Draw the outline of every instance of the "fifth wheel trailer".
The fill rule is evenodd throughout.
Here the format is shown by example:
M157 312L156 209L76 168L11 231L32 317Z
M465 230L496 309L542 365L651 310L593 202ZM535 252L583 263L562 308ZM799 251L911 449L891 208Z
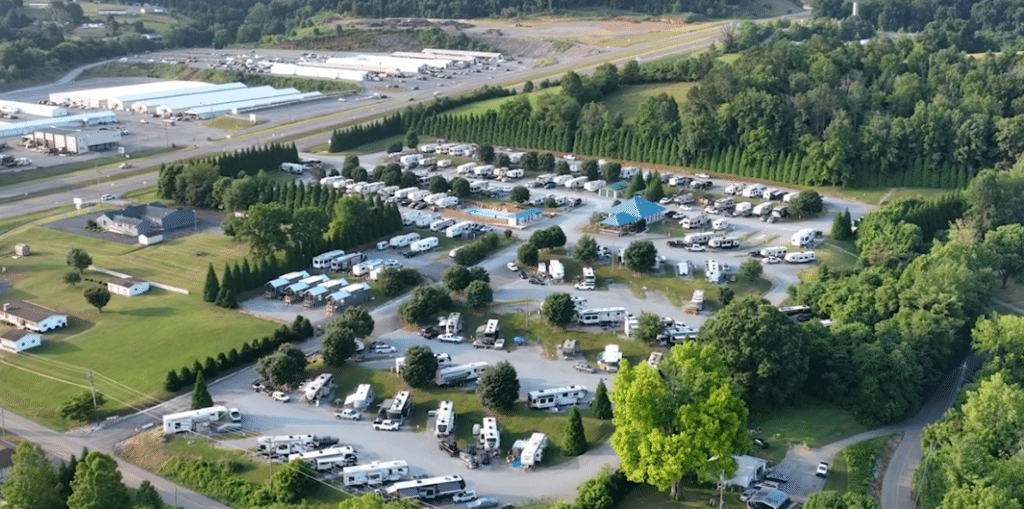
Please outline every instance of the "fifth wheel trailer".
M323 471L346 467L357 463L358 459L356 452L352 447L346 446L338 446L320 450L294 454L289 456L289 460L300 459L304 460L310 463L314 470Z
M437 372L436 384L440 386L456 386L471 382L477 379L489 365L487 362L477 362L440 369Z
M588 394L588 389L583 386L573 385L573 386L545 389L528 392L528 407L540 409L576 405L582 403L586 398Z
M345 486L379 486L387 482L394 482L402 480L410 474L408 463L402 459L392 461L376 461L366 465L348 466L342 470L342 478Z
M213 422L218 420L227 413L227 409L223 406L215 406L211 407L166 415L163 418L163 426L165 434L171 434L186 431L193 431L196 424Z
M437 477L399 482L387 487L385 491L386 495L391 498L400 497L427 500L453 495L464 490L466 485L464 479L458 475Z

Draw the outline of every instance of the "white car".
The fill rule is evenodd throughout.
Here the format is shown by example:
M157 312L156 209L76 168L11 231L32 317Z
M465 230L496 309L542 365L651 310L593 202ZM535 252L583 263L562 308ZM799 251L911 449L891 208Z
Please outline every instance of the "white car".
M453 495L452 500L455 503L459 503L468 502L473 500L477 498L477 494L475 490L466 490Z
M373 423L373 429L377 430L388 431L398 431L401 423L399 421L387 420L382 421Z
M706 251L706 247L702 245L698 244L693 244L687 247L688 251L695 252L704 252Z
M388 259L390 260L385 260L384 265L385 267L392 268L400 268L402 267L402 263L396 260L392 260Z
M829 470L829 464L826 462L820 462L816 469L815 475L819 477L827 477Z
M100 197L102 201L109 201L114 200L117 198L112 194L104 194Z
M595 289L595 285L592 283L579 283L575 285L575 289L582 291L591 291Z
M782 261L779 257L773 256L769 256L764 259L764 263L769 264L777 264L781 262Z
M509 270L514 272L519 270L518 266L513 262L509 262L506 266Z
M272 392L272 398L277 401L282 402L286 402L290 401L290 396L284 392L278 391Z
M377 343L379 344L374 345L373 350L374 353L384 354L391 353L396 353L397 349L391 345L383 344Z
M354 408L346 408L339 412L335 412L335 417L340 420L359 420L363 417L360 412Z
M236 423L241 422L242 416L238 408L230 408L228 411L229 419L231 422Z
M448 334L443 334L438 337L438 340L442 342L457 343L464 343L464 337L456 335Z
M711 177L708 174L704 173L698 173L694 175L699 178L704 178L706 179Z

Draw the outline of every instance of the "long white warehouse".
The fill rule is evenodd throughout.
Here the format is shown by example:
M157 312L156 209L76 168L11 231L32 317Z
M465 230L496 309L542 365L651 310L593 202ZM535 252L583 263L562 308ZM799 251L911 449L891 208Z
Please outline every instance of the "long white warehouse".
M487 60L500 61L506 60L501 53L474 51L456 50L432 48L425 48L421 52L430 55L437 55L437 58L448 58L456 60L465 61Z
M134 103L170 98L174 97L246 88L245 84L238 82L219 84L184 89L155 91L149 91L135 94L123 95L117 97L113 97L108 100L108 107L113 110L129 110Z
M365 69L380 73L388 73L392 74L401 73L418 73L427 67L420 60L404 59L392 57L368 55L359 55L354 57L334 58L328 58L327 63L332 65L349 67L355 69Z
M426 64L429 67L440 69L448 68L456 66L456 61L452 59L448 59L440 58L436 56L423 53L407 52L398 51L391 54L394 57L419 60Z
M140 102L132 105L132 111L136 113L153 113L159 115L166 115L183 112L192 109L199 110L230 102L285 95L298 93L297 89L291 88L278 90L270 86L260 86L258 87L210 92L202 94L186 95Z
M53 127L61 127L74 128L108 124L117 122L116 113L109 111L101 111L92 113L51 118L46 118L0 125L0 138L19 136L32 133L37 130Z
M22 113L28 115L44 117L60 117L68 115L67 109L61 107L31 103L4 100L0 100L0 111L11 114L15 114Z
M297 92L292 94L281 95L219 104L208 107L204 106L194 109L187 110L184 114L202 119L206 119L229 113L236 114L240 112L275 106L290 103L317 99L323 97L322 93L316 91L312 92L302 93Z
M187 81L159 81L155 82L132 85L91 89L54 93L49 95L50 102L62 105L69 105L84 108L109 108L109 99L121 96L149 92L173 90L181 90L208 86L210 83Z
M364 81L369 79L369 73L365 70L350 69L322 64L318 65L275 63L270 67L269 72L276 75L295 76L352 81Z

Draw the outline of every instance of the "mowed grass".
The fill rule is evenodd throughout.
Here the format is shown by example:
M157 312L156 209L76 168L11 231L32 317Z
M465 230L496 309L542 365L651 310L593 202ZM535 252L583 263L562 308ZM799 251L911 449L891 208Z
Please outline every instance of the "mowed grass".
M527 343L532 343L541 345L546 358L553 359L557 358L559 345L567 339L576 339L580 342L582 358L596 365L597 356L609 344L618 344L625 358L634 366L647 359L652 350L641 342L624 338L619 329L604 331L594 326L563 330L550 326L537 311L528 314L518 313L502 316L501 321L506 337L523 337Z
M475 442L472 432L472 424L481 423L484 416L497 416L503 450L509 449L515 440L528 438L534 431L548 434L549 446L543 462L543 466L553 466L570 461L572 457L562 455L562 442L564 438L565 426L568 421L566 412L554 413L547 411L528 409L523 399L512 410L503 413L490 411L481 405L474 386L450 389L444 388L418 389L410 388L397 373L354 366L347 366L340 368L325 368L319 362L310 366L310 376L323 372L333 373L338 384L335 394L339 398L352 393L360 383L370 383L373 387L378 401L393 397L398 391L409 390L415 403L411 416L407 419L405 430L421 433L432 432L433 421L428 415L429 411L437 409L441 401L452 400L459 420L454 438L461 448ZM588 442L592 447L609 439L613 431L611 421L602 421L593 417L591 409L587 408L582 410L584 425Z
M244 342L270 334L277 325L236 311L225 310L204 302L201 293L208 261L221 270L226 260L233 261L245 253L245 246L216 235L198 234L142 248L34 227L8 235L4 243L25 242L32 247L32 256L4 261L6 275L14 287L3 294L2 300L25 299L69 315L69 327L45 334L43 345L27 354L0 357L0 377L6 385L0 399L6 408L58 429L71 425L60 418L57 410L64 401L88 389L87 371L95 371L96 390L106 395L108 402L102 409L105 415L149 405L168 396L162 386L167 372L239 347ZM84 281L76 287L62 283L62 276L69 271L64 258L71 246L86 249L97 266L188 289L190 296L155 288L149 292L132 298L114 295L101 313L87 304L82 296L83 288L94 283ZM83 277L105 282L110 276L87 270Z
M800 406L779 409L767 417L752 415L751 422L754 429L761 428L760 433L756 435L770 442L770 449L756 450L756 455L776 463L784 459L788 447L806 445L813 448L819 447L867 430L859 423L851 412L832 405L811 399L800 401Z
M38 180L48 179L55 176L68 176L101 170L106 171L114 168L123 163L130 163L134 165L145 164L136 162L132 159L127 159L123 156L116 154L93 159L77 161L66 164L44 167L0 175L0 189L15 185ZM160 147L139 152L132 154L135 160L172 151L183 149L184 147L174 149L165 147Z
M670 508L703 509L717 505L719 498L719 492L710 485L705 487L686 485L682 487L680 500L676 500L667 492L658 491L655 487L645 484L636 484L631 488L626 496L614 507L618 509L657 509ZM745 506L739 499L739 491L725 491L723 499L725 507L734 508ZM714 504L709 504L710 500L714 500Z
M612 115L621 113L626 122L632 122L639 105L646 99L664 93L675 99L678 104L684 103L687 99L687 92L697 84L690 82L683 82L679 83L632 85L618 87L619 89L607 96L601 101Z
M204 126L219 129L230 131L236 131L246 129L266 122L265 120L261 121L253 122L247 119L228 116L222 116L203 123Z
M538 101L541 96L547 94L556 94L561 92L560 86L555 86L544 89L536 89L532 92L528 93L523 93L512 96L502 97L479 101L472 103L451 110L446 114L453 115L480 115L489 111L498 111L502 104L518 97L526 97L530 101L532 106L536 107Z
M665 264L663 275L636 274L626 268L607 265L595 267L599 288L607 288L608 283L626 284L638 298L646 298L646 291L657 291L665 295L673 306L684 307L692 297L694 290L701 289L705 292L705 310L714 310L721 307L718 297L720 285L707 283L702 270L696 266L691 277L681 278L676 276L674 264L671 260ZM762 295L770 289L772 283L762 278L752 280L731 272L728 276L727 286L733 290L737 298L751 294Z

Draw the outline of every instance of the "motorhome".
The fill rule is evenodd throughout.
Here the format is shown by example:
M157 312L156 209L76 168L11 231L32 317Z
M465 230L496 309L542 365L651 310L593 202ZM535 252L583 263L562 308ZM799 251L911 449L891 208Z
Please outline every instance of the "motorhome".
M721 231L725 230L729 228L729 221L723 218L717 218L712 223L712 230Z
M576 385L571 386L538 390L528 392L528 407L537 409L554 408L581 404L586 398L589 393L587 387Z
M593 267L583 267L582 271L583 273L583 279L584 283L592 283L590 284L596 283L596 279L595 272Z
M366 260L366 255L360 252L352 253L333 259L330 266L332 272L348 272L353 266Z
M739 202L735 207L733 213L734 216L739 216L743 217L750 216L753 210L753 206L751 202Z
M771 213L774 205L770 202L764 202L759 204L752 209L752 214L755 216L763 216Z
M791 246L804 247L812 245L816 236L816 231L812 229L802 229L791 236Z
M410 475L408 463L402 459L392 461L375 461L365 465L347 466L342 471L342 479L345 486L380 486L385 483L401 481Z
M613 308L601 308L580 310L577 314L579 323L583 325L593 325L619 323L626 317L626 309L618 306Z
M605 346L605 351L599 352L597 361L600 367L606 371L614 373L618 371L620 362L622 358L622 354L617 344L610 344Z
M454 402L445 400L441 402L435 414L435 435L440 438L452 435L454 433L456 424L456 414L454 410Z
M565 275L565 271L564 266L559 260L555 259L550 261L549 268L549 274L553 281L560 282L564 279Z
M773 247L767 247L763 248L758 252L763 257L771 257L769 256L781 257L785 256L788 250L785 246L775 246Z
M469 221L462 221L448 227L445 231L447 238L455 238L460 236L470 231L471 226L473 223Z
M739 247L741 241L737 238L727 237L720 237L711 239L708 244L710 248L725 249L730 249Z
M438 247L439 243L439 239L436 237L428 237L411 243L409 247L412 252L416 253L420 253L425 252Z
M292 454L299 453L303 453L315 450L316 446L315 436L307 435L267 436L257 438L256 443L256 452L259 454L272 457L287 457Z
M767 189L767 187L761 184L753 184L746 187L742 192L742 196L749 198L760 198Z
M409 391L401 391L393 398L391 406L387 410L387 419L394 421L402 421L408 416L412 409L413 405L411 394Z
M702 310L704 302L704 290L698 290L695 290L691 298L690 305L692 307L697 311Z
M325 471L344 468L357 463L358 457L355 450L349 446L338 446L325 449L293 454L289 456L289 461L296 459L301 459L309 462L316 471Z
M464 323L460 312L451 312L445 321L445 325L444 334L455 336L463 332Z
M227 408L223 406L214 406L206 408L164 415L163 420L163 428L165 434L172 434L181 432L194 431L196 424L214 422L220 420L227 412Z
M332 260L338 257L346 255L344 250L333 250L320 254L312 259L312 266L316 269L324 269L329 267Z
M497 421L495 417L484 417L479 430L478 439L478 448L486 452L495 454L500 452L500 433L497 425Z
M528 468L532 468L538 466L542 462L544 453L548 443L548 439L546 435L542 433L534 433L529 440L522 444L520 459L523 467Z
M462 385L476 380L490 365L486 362L476 362L467 364L438 369L436 377L436 382L438 386L447 387Z
M334 392L336 385L333 375L329 373L322 373L306 385L303 396L307 402L318 402L323 399L328 397Z
M346 397L344 406L354 408L360 410L364 410L371 406L375 400L375 393L371 384L360 384L357 387L355 392Z
M707 244L713 237L713 233L693 233L683 236L683 243L688 245L695 244Z
M705 264L705 272L707 283L717 284L723 282L725 278L724 266L717 261L708 259Z
M501 331L499 325L499 320L495 319L489 319L485 324L478 327L473 345L476 348L494 348L496 344L501 338ZM503 341L501 346L503 347Z
M816 256L815 252L811 251L806 251L804 252L798 252L786 254L784 258L786 262L795 264L802 263L807 263L812 262L816 260Z
M705 213L691 217L685 217L678 222L683 228L690 229L707 228L711 223L710 219Z
M396 497L413 498L423 500L429 500L441 497L450 496L463 491L466 486L464 479L458 475L437 477L398 482L385 488L386 497Z

